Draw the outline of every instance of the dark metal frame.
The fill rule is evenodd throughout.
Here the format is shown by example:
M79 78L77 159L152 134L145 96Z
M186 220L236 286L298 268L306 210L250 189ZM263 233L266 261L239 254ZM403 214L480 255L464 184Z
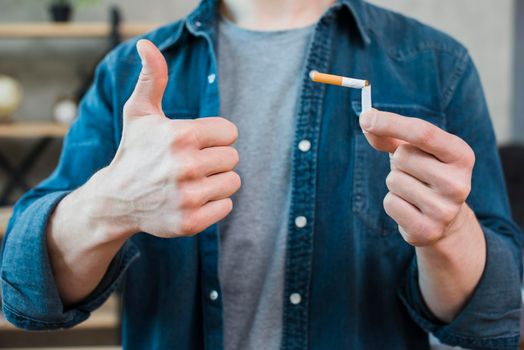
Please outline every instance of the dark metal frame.
M16 188L20 188L27 192L31 187L24 177L30 172L34 165L51 143L52 139L51 137L44 137L39 139L34 146L33 145L25 157L24 156L19 164L13 165L5 156L0 153L0 167L9 175L0 195L0 206L4 206L10 204L10 197Z

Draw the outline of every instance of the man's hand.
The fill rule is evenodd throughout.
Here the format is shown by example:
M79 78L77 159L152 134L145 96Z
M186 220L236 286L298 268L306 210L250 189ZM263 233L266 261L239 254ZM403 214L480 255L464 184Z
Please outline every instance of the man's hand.
M130 236L141 231L160 237L178 237L196 234L225 217L233 209L230 197L240 188L240 178L233 170L238 161L238 152L231 146L237 138L236 126L222 118L206 118L195 120L170 120L163 113L161 103L168 79L167 65L162 55L150 41L140 40L137 45L143 67L134 91L124 108L124 124L121 143L111 164L94 174L89 181L63 199L53 213L47 228L47 242L54 275L61 298L65 306L77 303L91 293L100 282L114 256Z
M465 202L470 192L475 155L471 148L461 139L444 131L424 120L374 110L360 117L360 124L370 144L379 151L389 152L391 156L391 171L386 180L389 192L384 199L385 212L399 224L399 230L405 241L415 247L418 269L418 284L426 303L435 316L445 322L451 322L460 311L472 294L483 273L486 259L486 245L482 229L474 213Z
M386 180L389 192L384 199L385 212L398 223L402 235L409 244L416 246L429 246L455 231L461 223L461 218L468 209L465 201L470 192L472 172L475 160L474 152L463 140L442 130L430 123L423 120L374 110L360 118L360 123L370 144L379 151L389 152L391 160L391 171Z
M239 160L237 151L231 146L237 138L237 127L223 118L205 118L194 120L170 120L163 113L161 104L168 78L167 65L162 55L150 41L140 40L137 45L143 67L134 91L124 108L124 123L122 140L116 155L110 166L104 170L105 181L111 184L110 196L119 203L116 207L127 213L127 230L131 233L142 231L161 237L175 237L195 234L225 217L232 209L232 202L230 198L240 187L240 178L233 170Z

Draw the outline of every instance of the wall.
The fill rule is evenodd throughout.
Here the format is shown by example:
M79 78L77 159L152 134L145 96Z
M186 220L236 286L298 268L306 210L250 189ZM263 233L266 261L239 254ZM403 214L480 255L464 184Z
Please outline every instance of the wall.
M468 47L479 68L486 92L499 141L505 142L511 139L512 84L513 24L513 0L372 0L372 2L404 13L452 34ZM21 120L37 119L49 121L54 101L60 96L74 95L82 76L86 74L107 48L107 41L98 39L70 40L58 39L34 40L12 40L0 39L0 74L7 73L21 80L26 92L26 100L14 119ZM108 4L118 4L123 10L125 19L139 21L154 21L165 22L172 21L188 13L196 5L197 0L184 1L180 0L95 0L93 4L80 6L75 17L78 20L106 20ZM20 0L0 0L0 22L13 21L44 21L48 20L47 7L48 1ZM14 148L2 141L1 148L8 151L13 159L19 156ZM43 173L51 169L43 161Z
M513 81L513 29L514 20L513 16L514 0L508 0L408 0L372 0L372 2L416 18L450 34L462 42L469 50L479 70L484 86L499 142L506 142L513 136L511 132L513 99L512 93Z

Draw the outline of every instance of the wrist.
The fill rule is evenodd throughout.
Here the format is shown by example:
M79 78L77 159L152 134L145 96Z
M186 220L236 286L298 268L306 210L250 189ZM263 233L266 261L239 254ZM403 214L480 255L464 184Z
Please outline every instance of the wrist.
M109 168L103 168L92 176L84 185L65 198L71 203L72 212L81 213L84 218L83 223L100 244L108 243L116 241L124 241L135 233L139 231L132 217L126 214L129 212L124 205L114 194L115 190L112 184Z

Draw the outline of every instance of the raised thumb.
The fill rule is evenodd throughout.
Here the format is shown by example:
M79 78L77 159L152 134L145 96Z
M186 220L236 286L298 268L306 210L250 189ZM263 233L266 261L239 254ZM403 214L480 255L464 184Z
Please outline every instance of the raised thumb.
M125 114L132 116L140 116L152 114L163 114L162 109L162 100L168 80L168 71L167 64L162 54L154 44L148 40L143 39L138 41L136 47L142 63L142 68L135 88L125 107Z

